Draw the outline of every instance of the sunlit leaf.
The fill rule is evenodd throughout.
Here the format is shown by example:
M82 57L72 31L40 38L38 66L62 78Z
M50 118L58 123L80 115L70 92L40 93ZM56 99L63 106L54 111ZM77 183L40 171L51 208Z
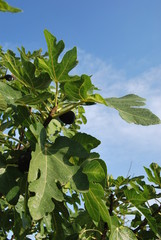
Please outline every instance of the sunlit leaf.
M150 168L151 169L144 167L144 168L148 176L148 180L151 182L153 182L161 187L161 167L156 163L151 163Z
M38 64L40 68L44 71L48 72L48 73L53 81L58 82L75 81L79 80L79 77L77 76L70 76L69 73L77 64L77 51L75 47L67 52L66 53L63 57L61 61L62 62L58 62L58 59L63 50L65 46L63 41L62 40L57 43L57 40L49 31L45 30L44 33L46 40L48 48L49 59L44 59L38 58Z
M0 11L6 12L10 12L15 13L23 11L21 9L10 6L6 1L0 0Z
M95 161L88 162L83 169L83 171L86 175L87 174L89 181L100 182L105 178L105 174L104 170L99 162L100 161L93 160Z
M18 91L12 88L12 86L10 86L7 84L3 82L0 82L0 97L2 94L3 99L9 104L15 104L15 100L21 97L22 96L21 92Z
M101 217L105 223L106 221L111 229L111 220L108 209L107 208L105 204L102 200L102 199L104 196L104 191L101 185L97 183L90 183L90 187L88 192L84 194L85 205L87 209L89 214L94 221L99 222L100 217Z
M143 125L148 125L157 124L161 123L160 119L149 110L144 108L140 108L140 106L144 106L145 104L145 99L133 94L132 94L119 98L107 98L106 101L109 107L115 108L115 109L119 111L119 115L126 121L130 123L133 123Z
M128 227L121 226L119 227L118 227L115 229L110 237L110 240L137 240L136 236L135 235Z
M4 97L3 97L1 93L0 94L0 110L4 111L5 109L6 111L7 105L7 104Z
M44 72L40 73L37 77L35 72L36 70L36 68L34 64L35 63L33 63L27 59L25 55L21 51L20 57L21 55L21 60L15 56L15 54L10 50L8 50L6 54L2 55L3 61L5 65L12 73L17 80L23 85L35 91L34 89L43 90L47 88L50 85L51 81L51 80L48 73Z
M49 146L43 145L41 141L37 144L36 151L32 153L32 159L30 165L28 180L29 182L29 189L31 192L35 192L35 196L30 197L28 205L33 219L37 220L43 217L47 213L51 212L54 208L54 202L52 201L52 197L58 201L63 201L64 197L62 192L59 188L57 184L59 183L63 185L70 181L72 177L74 182L74 177L79 170L79 166L74 166L70 164L69 159L72 155L80 157L86 156L86 151L84 151L78 147L78 144L70 141L67 137L59 137L53 145ZM44 133L40 137L44 139Z

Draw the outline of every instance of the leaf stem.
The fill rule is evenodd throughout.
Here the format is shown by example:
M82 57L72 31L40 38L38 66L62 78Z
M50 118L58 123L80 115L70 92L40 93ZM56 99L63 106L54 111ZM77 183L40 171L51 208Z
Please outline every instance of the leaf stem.
M27 145L20 140L14 137L7 134L3 134L4 137L10 138L15 141L19 143L20 144L21 144L26 148L28 148L28 145Z
M140 230L145 226L147 226L145 225L149 222L148 221L145 217L144 219L138 227L133 230L131 230L135 233L136 233ZM154 217L159 213L161 212L161 205L157 207L159 208L155 210L151 216Z
M73 109L74 108L75 108L83 103L83 101L80 101L80 102L68 105L63 111L60 112L62 113L57 113L53 116L56 117L57 117Z
M56 106L52 108L52 109L48 116L44 122L44 124L43 124L45 128L46 128L52 119L53 117L55 117L53 118L58 117L63 114L80 105L84 102L81 101L80 102L73 104L70 105L70 107L66 107L64 111L61 111L61 113L56 113L57 109L57 108Z
M56 88L55 101L55 106L57 109L58 103L58 82L56 81L55 80Z
M81 238L83 235L84 234L87 232L98 232L101 236L102 234L99 230L95 229L87 229L85 230L84 230L81 232L79 237Z

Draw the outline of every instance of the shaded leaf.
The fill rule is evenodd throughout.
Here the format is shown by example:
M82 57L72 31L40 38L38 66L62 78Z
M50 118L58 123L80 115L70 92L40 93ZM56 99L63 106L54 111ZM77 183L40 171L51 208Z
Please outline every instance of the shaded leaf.
M81 79L73 84L72 82L66 82L64 86L64 90L67 97L67 98L72 100L79 101L79 100L83 102L87 103L87 105L90 105L94 103L98 103L103 104L107 106L106 100L100 95L98 94L93 94L93 90L95 90L95 88L91 81L90 77L84 74L79 78Z
M104 177L105 179L105 174L104 170L99 162L99 161L94 160L94 161L89 162L84 166L83 171L86 175L87 174L89 181L99 182L103 181Z
M80 168L73 176L71 180L70 179L71 187L72 189L78 191L83 192L87 192L89 188L89 184L87 176L82 170L82 168Z
M17 203L19 196L20 189L19 186L15 186L7 193L6 198L6 199L10 204L14 204L13 205Z
M18 201L19 193L19 187L17 183L17 179L21 176L21 174L16 167L8 166L10 167L5 168L5 166L1 164L0 169L0 193L4 193L2 194L6 195L7 201L13 204L14 204Z
M101 142L99 140L92 136L85 133L76 133L74 137L72 139L77 142L79 143L89 152L93 149L97 147Z
M29 105L33 106L31 105L36 105L41 103L44 102L44 101L52 96L52 94L47 92L43 92L45 93L39 93L37 96L33 97L33 95L29 94L30 95L26 95L21 98L16 100L17 105L18 104L25 105L25 104Z
M81 76L81 79L73 84L72 82L66 82L64 86L64 89L65 93L69 99L75 100L79 100L86 101L89 95L88 92L92 89L93 91L93 83L92 85L90 77L84 74L84 75Z
M145 199L147 198L142 195L144 194L141 194L137 193L135 189L128 189L124 190L125 195L128 200L136 206L141 205L139 204L145 203L147 199Z

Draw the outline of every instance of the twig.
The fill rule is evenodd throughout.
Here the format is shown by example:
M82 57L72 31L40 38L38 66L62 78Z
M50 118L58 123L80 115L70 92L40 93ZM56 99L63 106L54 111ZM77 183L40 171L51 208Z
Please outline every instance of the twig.
M17 146L17 150L20 150L22 141L23 141L24 135L24 128L22 126L21 131L21 133L19 139L20 141Z
M114 195L111 193L109 197L110 202L109 213L111 217L113 214L113 203Z
M54 106L48 116L44 122L43 126L45 127L43 128L46 128L52 119L54 114L56 113L57 109L57 108L58 107Z
M145 217L144 219L138 227L133 230L134 233L136 233L140 230L145 226L147 226L145 225L149 222L148 221ZM156 212L155 210L151 216L153 217L156 216L160 211L161 213L161 204L158 208L157 210L156 208Z
M106 240L106 235L108 228L108 226L106 222L104 224L104 229L103 233L101 237L101 240Z
M3 134L4 137L13 139L15 141L21 144L26 148L28 148L28 145L24 143L16 138L7 134Z
M113 203L114 195L111 193L109 197L110 202L109 211L110 216L114 215L113 214ZM106 240L106 234L108 230L108 226L106 222L104 224L104 230L102 235L101 240Z

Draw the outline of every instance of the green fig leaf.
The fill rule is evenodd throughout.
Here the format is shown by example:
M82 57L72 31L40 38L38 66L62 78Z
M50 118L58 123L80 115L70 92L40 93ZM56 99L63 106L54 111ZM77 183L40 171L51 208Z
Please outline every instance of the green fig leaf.
M16 100L16 103L20 105L27 105L31 106L39 104L43 102L47 99L51 97L52 95L51 93L45 92L44 93L40 93L36 96L35 97L31 94L26 95L21 98Z
M64 185L72 179L77 187L84 190L88 190L88 181L86 181L87 185L82 187L79 181L79 186L75 180L75 177L79 171L81 171L79 166L73 166L69 161L71 156L83 157L87 157L87 152L77 143L65 137L61 137L57 138L54 144L48 146L44 144L45 131L44 134L41 129L41 134L42 141L40 140L37 144L35 152L32 153L32 158L30 164L28 179L29 183L29 190L35 193L35 196L30 197L28 203L29 209L33 219L37 220L42 218L45 214L51 212L54 208L54 203L52 200L52 198L58 201L63 201L64 197L61 190L58 186L59 184Z
M87 174L89 181L99 182L103 181L104 177L105 179L105 174L104 170L99 162L99 161L94 160L89 162L84 166L83 171L83 173Z
M0 0L0 11L5 12L10 12L15 13L23 11L21 9L10 6L6 1Z
M143 125L145 126L150 125L157 124L161 123L160 119L149 110L144 108L140 108L140 106L144 106L145 104L145 99L133 94L132 94L119 98L107 98L106 101L109 107L115 108L115 109L119 111L119 114L121 117L122 118L129 123L133 123Z
M0 97L2 94L3 100L4 101L8 104L11 104L16 105L15 102L17 99L22 97L22 96L21 92L18 91L12 88L12 86L10 86L7 84L3 82L0 82Z
M116 228L115 229L111 235L110 238L110 240L137 240L137 239L135 235L128 227L121 226Z
M8 50L7 53L2 55L3 62L5 66L9 69L17 80L23 85L27 87L33 91L34 93L36 89L37 90L42 90L47 89L51 82L51 80L48 73L44 72L40 73L37 77L36 72L36 68L34 64L30 61L27 58L24 54L25 53L21 52L21 60L15 56L15 54L10 50Z
M4 111L5 110L7 109L7 104L2 94L0 92L0 110Z
M63 41L62 40L57 43L57 39L49 32L50 31L44 30L44 33L46 40L48 48L49 59L46 59L38 58L38 65L42 70L47 72L50 76L50 78L56 82L58 82L75 81L79 80L79 77L77 76L70 76L69 73L77 64L77 51L76 47L75 47L67 52L66 53L63 57L61 61L62 62L58 62L58 59L60 55L64 49L65 46Z
M77 142L79 143L89 152L93 149L97 147L99 145L100 145L101 142L97 139L94 137L85 133L76 133L72 139Z
M104 190L102 186L100 184L96 183L90 183L89 191L88 192L83 194L84 195L85 205L89 214L94 221L99 222L101 216L104 222L107 222L109 227L111 228L111 218L109 214L108 208L107 207L102 199L104 196Z

